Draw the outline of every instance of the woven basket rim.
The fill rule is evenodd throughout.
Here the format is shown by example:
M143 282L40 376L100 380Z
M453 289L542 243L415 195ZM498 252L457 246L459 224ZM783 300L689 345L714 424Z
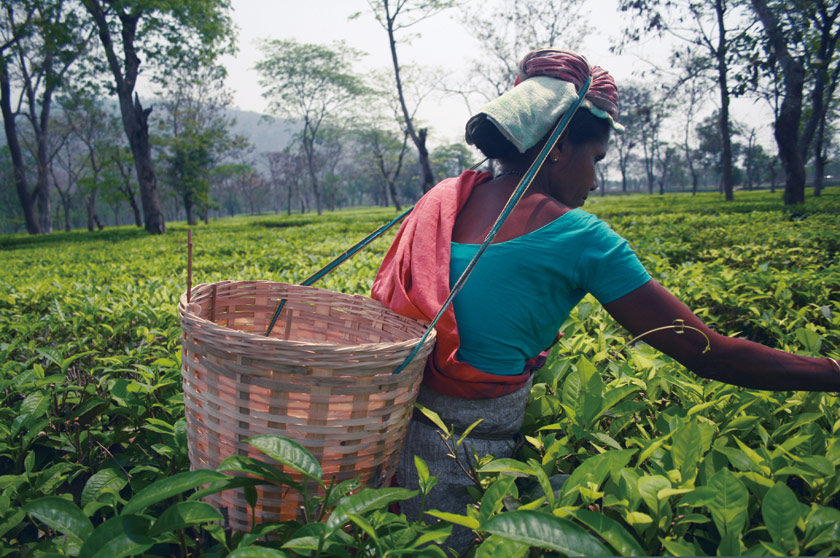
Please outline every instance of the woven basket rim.
M189 310L187 302L187 291L180 296L178 307L180 318L189 320L200 324L209 330L221 333L231 338L272 347L315 347L332 352L355 352L368 351L373 352L388 351L409 352L415 347L422 337L423 333L413 338L397 342L383 342L352 344L353 345L319 341L303 341L270 337L266 337L262 334L244 331L226 327L201 317ZM283 282L264 280L224 280L215 282L197 284L192 287L193 292L198 288L237 283L283 285L301 289L328 293L330 297L363 298L380 306L382 311L392 314L400 319L416 324L424 331L428 328L429 322L400 315L373 298L362 295L342 293L318 287L297 285ZM432 330L429 334L424 344L434 343L436 336L436 331ZM193 301L189 304L198 304Z

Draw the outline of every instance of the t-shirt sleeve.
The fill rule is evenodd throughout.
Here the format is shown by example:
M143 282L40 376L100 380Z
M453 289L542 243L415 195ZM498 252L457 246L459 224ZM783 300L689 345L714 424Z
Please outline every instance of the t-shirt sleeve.
M577 272L581 288L592 294L602 305L611 302L629 293L650 281L650 276L625 239L616 233L605 222L596 219L587 233L586 245L578 261Z

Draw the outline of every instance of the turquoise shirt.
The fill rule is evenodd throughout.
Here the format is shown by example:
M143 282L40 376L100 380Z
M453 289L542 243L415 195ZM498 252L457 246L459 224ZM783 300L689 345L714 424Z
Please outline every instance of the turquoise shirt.
M626 241L601 220L580 209L574 209L546 225L521 237L489 245L453 303L461 342L458 358L484 372L501 375L521 374L527 360L537 355L551 344L570 312L587 293L592 293L602 304L613 301L646 284L650 277ZM453 242L451 248L450 285L454 284L479 248L478 244L461 244Z

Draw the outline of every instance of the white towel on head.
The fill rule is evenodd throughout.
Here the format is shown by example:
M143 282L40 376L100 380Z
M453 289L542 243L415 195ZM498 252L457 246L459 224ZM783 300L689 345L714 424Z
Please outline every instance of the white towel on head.
M524 81L509 91L486 104L471 120L488 118L505 137L522 153L534 145L551 131L561 117L571 106L578 97L577 91L572 83L545 76L535 76ZM608 119L612 127L618 133L623 133L624 128L605 112L592 105L587 99L580 104L599 117Z

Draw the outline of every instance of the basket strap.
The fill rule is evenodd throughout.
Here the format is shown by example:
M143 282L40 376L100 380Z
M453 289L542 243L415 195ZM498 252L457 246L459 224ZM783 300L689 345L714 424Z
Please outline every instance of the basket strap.
M584 83L576 100L560 120L547 141L515 189L478 250L452 288L449 295L416 346L403 362L392 374L397 374L407 367L415 357L433 329L462 287L473 270L478 261L492 241L501 227L532 182L542 166L549 153L565 130L587 93L591 83L591 76L589 76Z
M366 237L334 259L320 270L313 274L300 284L308 287L332 271L387 231L409 214L414 207L408 209L391 221L375 230ZM286 303L286 299L282 299L279 303L265 334L267 338L273 329L280 314Z

